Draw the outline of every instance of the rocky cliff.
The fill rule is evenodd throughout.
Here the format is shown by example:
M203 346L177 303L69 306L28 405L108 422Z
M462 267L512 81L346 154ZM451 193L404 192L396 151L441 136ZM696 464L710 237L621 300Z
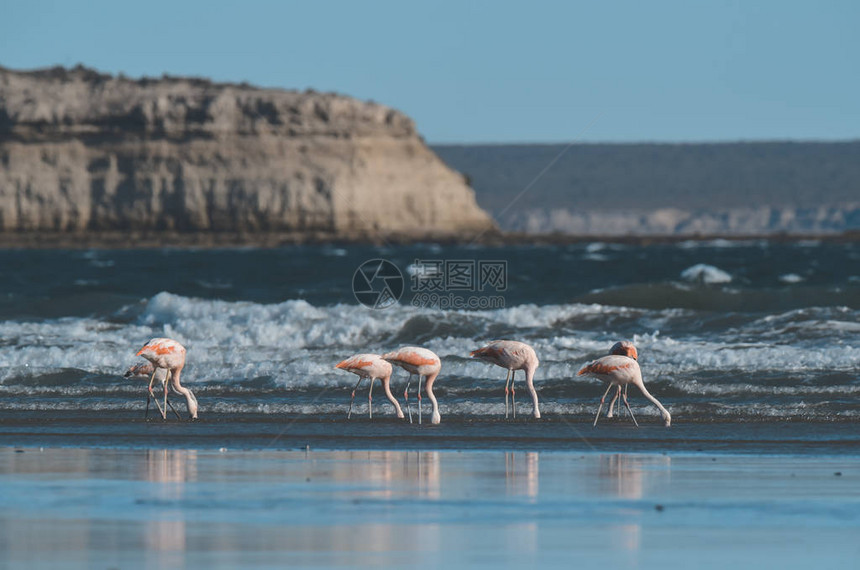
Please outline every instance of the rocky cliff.
M394 234L413 236L469 235L495 227L490 217L477 206L472 190L425 145L408 116L387 107L334 94L266 89L187 78L129 79L102 74L79 66L73 69L55 68L26 72L0 68L0 232L63 232L80 233L164 230L176 232L265 232L310 233L347 238Z

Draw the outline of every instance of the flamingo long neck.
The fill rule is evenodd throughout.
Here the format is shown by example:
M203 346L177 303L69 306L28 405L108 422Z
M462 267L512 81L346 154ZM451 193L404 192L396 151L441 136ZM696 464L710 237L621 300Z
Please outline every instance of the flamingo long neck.
M655 405L660 411L665 423L666 427L669 427L671 423L671 416L667 410L663 406L645 387L642 381L638 382L638 386L643 395Z
M539 409L539 405L537 393L535 388L533 384L533 380L536 369L536 367L529 367L526 371L526 381L527 387L531 395L533 402L533 408L534 418L538 419L541 417Z
M388 376L381 379L385 395L395 408L396 412L398 418L403 418L404 415L398 401L396 399L393 395L390 388L390 373Z
M425 387L426 393L432 404L432 415L431 424L440 424L441 418L437 401L432 389L433 384L438 374L438 373L426 377L425 382Z
M182 368L181 366L173 371L171 373L173 389L185 397L187 409L189 414L192 419L197 419L198 405L196 398L191 390L182 386L180 382Z

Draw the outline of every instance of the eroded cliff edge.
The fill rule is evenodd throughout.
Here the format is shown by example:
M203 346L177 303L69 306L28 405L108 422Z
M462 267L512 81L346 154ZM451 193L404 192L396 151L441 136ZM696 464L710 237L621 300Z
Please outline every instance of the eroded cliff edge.
M166 231L190 233L222 232L308 234L355 240L388 234L419 238L434 236L469 236L495 227L491 218L479 208L462 175L446 167L424 143L410 118L386 106L328 93L287 91L185 78L131 79L106 75L79 66L73 69L55 68L25 72L0 68L0 232L81 234Z

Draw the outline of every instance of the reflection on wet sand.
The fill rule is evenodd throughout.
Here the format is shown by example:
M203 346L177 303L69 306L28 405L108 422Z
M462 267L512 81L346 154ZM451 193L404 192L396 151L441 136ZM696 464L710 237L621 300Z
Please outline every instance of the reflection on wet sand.
M144 536L148 562L153 562L160 567L175 567L182 559L181 554L187 548L186 525L182 505L185 495L186 483L192 483L197 480L197 450L183 450L147 450L145 454L144 469L146 480L156 484L153 499L159 506L157 518L146 522Z
M508 566L567 565L636 567L646 560L667 562L682 547L725 565L737 559L739 542L749 550L776 543L795 546L791 560L830 567L856 549L856 531L860 524L856 501L851 500L860 458L817 457L815 461L780 457L669 457L652 455L513 452L297 451L211 451L108 449L17 450L0 447L0 567L307 567ZM764 509L761 496L770 494Z
M510 497L525 497L531 505L537 502L539 491L539 453L535 452L505 452L505 473L506 495ZM539 526L536 520L512 520L507 528L508 540L518 544L521 549L526 552L536 553L539 548Z
M367 520L358 534L351 526L336 527L323 534L312 528L300 529L287 540L292 548L342 552L358 551L369 552L385 552L420 549L424 550L442 547L438 524L417 525L370 524L374 514L384 516L389 512L391 503L411 505L418 516L421 502L439 500L442 496L441 477L441 454L435 451L421 452L387 451L348 451L344 452L315 452L306 454L304 477L306 481L323 483L320 499L325 503L336 504L345 499L358 511L366 514ZM350 561L346 556L342 562L349 565Z
M622 454L613 454L599 456L599 475L597 479L601 494L625 500L641 500L645 495L647 487L660 483L671 477L671 458L664 456L645 456ZM640 522L633 520L628 524L615 525L615 544L628 551L637 552L641 549L641 541L642 527ZM629 517L636 520L641 517L640 512L631 509Z
M535 452L516 453L512 452L505 452L505 461L506 491L509 496L524 496L534 500L538 497L539 487L539 453Z
M623 499L641 499L647 485L656 483L655 478L663 479L670 476L671 459L667 456L650 456L623 454L599 455L599 480L601 493Z
M351 451L347 452L316 452L308 455L308 478L328 477L333 481L348 483L358 481L362 481L368 484L361 494L361 498L373 498L380 499L400 497L407 491L410 497L435 499L440 497L440 453L435 451L423 452L388 451Z

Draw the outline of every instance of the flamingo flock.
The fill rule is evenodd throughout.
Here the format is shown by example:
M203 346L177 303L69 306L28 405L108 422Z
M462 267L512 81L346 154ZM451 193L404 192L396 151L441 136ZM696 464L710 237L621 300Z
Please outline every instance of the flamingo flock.
M351 418L356 392L364 378L369 380L368 399L368 416L372 419L372 394L374 382L379 379L386 397L392 405L398 418L405 418L401 406L391 390L391 378L394 364L409 373L404 393L404 399L411 424L412 413L409 401L409 389L413 375L418 375L418 386L416 395L419 425L423 421L422 389L431 403L432 408L430 424L435 425L442 423L438 401L433 391L433 386L441 371L441 360L438 355L423 347L408 346L382 354L362 353L351 356L336 364L334 368L356 374L359 378L352 392L347 418ZM186 362L186 349L177 341L167 338L153 338L136 353L148 361L128 368L125 377L149 377L145 419L148 418L150 402L154 401L163 419L167 418L168 406L180 420L179 414L168 399L168 388L185 397L189 419L196 420L198 416L198 402L192 391L181 384L180 377ZM671 414L645 387L638 361L638 351L631 341L621 341L614 344L607 355L586 364L577 372L577 376L592 376L608 386L600 400L593 424L596 427L607 396L614 386L616 390L606 416L612 418L615 403L620 399L635 425L639 427L628 401L628 389L630 385L636 386L645 398L656 406L666 427L671 425ZM507 369L505 388L505 418L516 418L515 377L517 371L523 371L533 405L533 418L541 418L538 396L533 381L540 362L533 347L520 341L498 340L472 351L469 355L474 359ZM163 391L163 407L153 390L156 381L161 384Z

